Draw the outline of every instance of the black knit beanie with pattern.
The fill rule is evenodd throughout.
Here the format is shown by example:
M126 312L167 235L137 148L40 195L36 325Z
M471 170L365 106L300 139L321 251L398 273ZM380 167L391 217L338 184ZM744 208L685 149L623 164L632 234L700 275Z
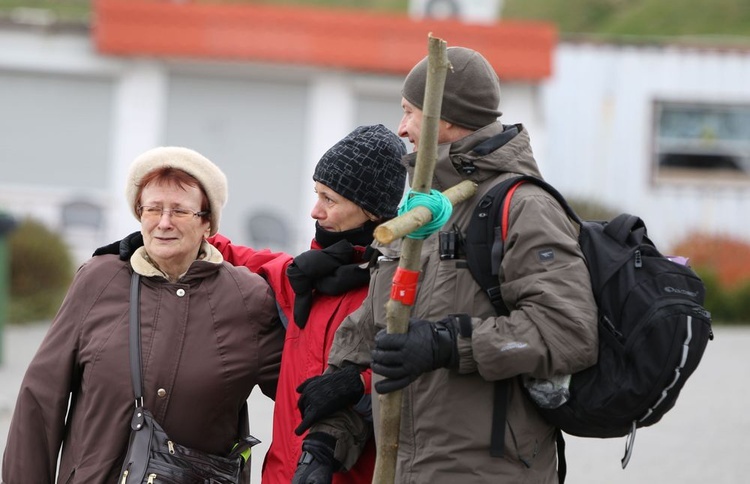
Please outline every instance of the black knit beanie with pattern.
M328 150L322 157L315 168L313 180L322 183L344 197L376 216L388 219L396 216L398 207L405 190L406 171L400 160L406 153L405 145L398 136L381 124L369 126L360 126Z
M473 130L477 130L496 121L502 114L498 109L500 98L500 84L496 72L486 59L476 51L462 47L450 47L445 51L452 67L446 74L441 111L441 119ZM420 109L423 108L428 59L427 56L411 70L405 79L402 90L402 96L413 105Z

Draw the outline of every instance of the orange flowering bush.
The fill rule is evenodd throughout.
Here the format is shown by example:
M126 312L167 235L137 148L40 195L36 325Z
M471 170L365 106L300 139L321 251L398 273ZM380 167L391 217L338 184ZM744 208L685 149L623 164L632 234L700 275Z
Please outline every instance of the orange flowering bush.
M675 246L669 253L688 257L692 268L700 275L706 286L706 299L705 306L712 314L714 321L729 323L750 323L750 243L734 237L701 233L692 235Z
M689 257L691 266L705 270L709 270L715 274L718 283L725 289L735 289L742 284L750 281L750 243L732 237L706 234L697 234L689 237L673 248L672 254Z

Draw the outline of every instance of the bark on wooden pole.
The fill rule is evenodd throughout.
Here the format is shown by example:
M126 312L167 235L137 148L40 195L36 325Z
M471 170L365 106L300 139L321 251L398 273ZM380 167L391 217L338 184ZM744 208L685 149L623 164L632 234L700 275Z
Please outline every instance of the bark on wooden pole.
M438 132L445 78L450 64L448 60L445 41L430 34L428 38L428 67L427 71L421 135L411 189L416 192L430 193L433 174L437 158ZM373 484L393 484L395 479L396 459L398 450L402 400L402 391L398 390L384 395L380 395L380 429L377 442L377 455L373 480ZM405 333L408 328L408 322L412 304L393 298L394 293L386 305L387 332L392 333ZM420 269L420 256L423 240L407 238L404 243L398 269L417 274Z

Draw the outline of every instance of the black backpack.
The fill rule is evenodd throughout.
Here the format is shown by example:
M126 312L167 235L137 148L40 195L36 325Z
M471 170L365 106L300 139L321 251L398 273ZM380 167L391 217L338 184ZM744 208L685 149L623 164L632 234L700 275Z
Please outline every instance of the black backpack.
M579 243L586 260L599 313L599 357L596 365L572 375L569 388L569 399L557 408L538 408L543 417L563 432L576 436L606 438L628 436L622 467L626 466L631 454L636 429L655 424L673 406L685 382L697 367L709 339L713 339L710 313L702 307L706 290L702 281L689 267L662 255L648 237L644 222L634 215L622 214L607 222L582 221L556 189L542 180L529 176L518 176L496 184L477 204L468 228L464 244L468 266L473 276L486 292L499 314L508 314L500 295L498 272L503 254L503 243L507 231L510 200L515 189L522 183L532 183L546 190L558 201L570 218L580 225ZM558 432L559 474L563 483L565 473L563 434ZM497 402L495 416L503 427L505 402Z

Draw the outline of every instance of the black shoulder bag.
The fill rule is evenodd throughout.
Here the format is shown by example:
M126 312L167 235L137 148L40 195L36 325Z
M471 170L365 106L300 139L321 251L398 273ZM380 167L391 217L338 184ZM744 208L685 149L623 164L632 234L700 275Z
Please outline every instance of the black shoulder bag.
M140 283L138 274L133 273L130 290L129 347L132 384L135 396L135 409L131 424L131 431L127 453L120 474L119 484L145 484L163 482L178 482L184 484L202 483L209 482L219 484L237 484L249 481L247 472L243 472L244 460L251 447L260 442L245 431L245 436L227 457L210 454L176 444L164 431L144 406L141 372L141 348L139 306ZM247 430L247 411L246 403L242 408L241 416L242 424Z

